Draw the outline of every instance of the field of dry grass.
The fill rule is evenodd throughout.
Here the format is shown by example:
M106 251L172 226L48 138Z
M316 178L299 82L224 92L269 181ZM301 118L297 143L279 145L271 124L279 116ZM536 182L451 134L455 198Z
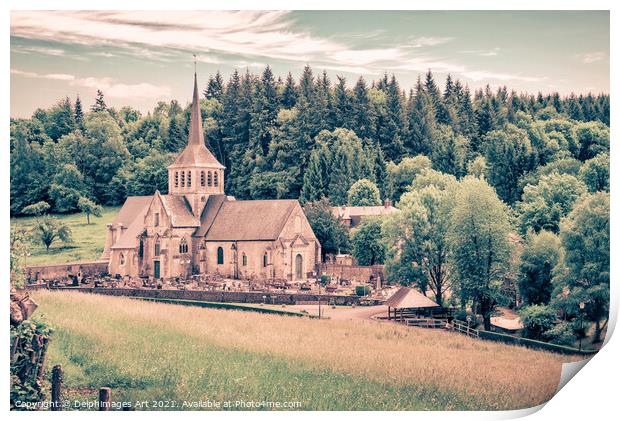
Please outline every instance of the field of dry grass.
M50 351L49 364L63 363L70 387L97 387L110 384L127 400L160 398L175 399L249 399L302 400L304 409L515 409L541 404L552 396L559 381L561 364L570 359L559 355L496 343L475 340L450 332L420 329L362 320L318 320L224 310L206 309L79 293L39 291L35 296L40 305L40 311L57 329Z

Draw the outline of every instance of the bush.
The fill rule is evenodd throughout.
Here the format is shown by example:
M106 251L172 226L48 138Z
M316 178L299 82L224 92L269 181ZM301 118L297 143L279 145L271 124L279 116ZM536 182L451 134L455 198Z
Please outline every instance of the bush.
M371 291L371 288L368 286L363 285L359 285L355 287L355 292L357 296L365 296L370 295Z
M575 342L576 338L575 333L571 325L567 322L563 322L558 324L544 333L544 338L548 340L554 344L571 346Z
M320 283L323 285L325 285L330 282L332 278L329 276L324 274L320 276Z
M549 306L543 305L531 305L523 308L520 312L521 319L524 327L522 331L522 336L532 339L542 339L545 332L553 328L557 317L554 309Z
M454 312L454 317L455 319L460 321L467 322L468 320L468 314L466 310L464 309L459 309Z

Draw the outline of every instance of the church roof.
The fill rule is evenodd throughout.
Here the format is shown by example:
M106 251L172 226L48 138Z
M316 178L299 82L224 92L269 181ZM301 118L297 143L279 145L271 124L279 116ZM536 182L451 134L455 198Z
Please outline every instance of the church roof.
M356 217L381 216L399 212L400 210L391 205L378 205L376 206L340 206L332 207L332 214L336 217L346 220Z
M192 214L190 206L183 196L169 195L160 195L163 205L171 219L171 223L173 227L200 227L200 220Z
M211 227L220 209L222 204L227 200L227 196L223 194L218 195L210 195L204 208L201 217L200 222L200 226L194 235L196 236L203 237L208 231Z
M111 247L113 249L126 249L138 247L138 237L144 229L144 218L152 200L152 196L131 196L128 197L114 220L113 225L117 227L119 223L126 227L119 238Z
M242 241L265 240L276 240L280 234L289 216L295 207L299 206L297 200L252 200L234 201L223 200L210 227L205 229L207 241Z
M185 148L169 168L194 167L206 167L223 169L225 168L213 155L207 148L204 142L204 138L200 108L200 102L198 90L196 74L194 76L194 88L192 105L190 117L190 125L188 143Z

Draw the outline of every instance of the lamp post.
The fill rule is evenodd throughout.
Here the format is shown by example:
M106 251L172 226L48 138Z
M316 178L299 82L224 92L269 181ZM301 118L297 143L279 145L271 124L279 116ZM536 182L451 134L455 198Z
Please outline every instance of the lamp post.
M585 301L584 303L583 301L579 303L580 313L580 332L579 347L579 351L583 350L582 349L582 339L584 335L583 328L583 312L585 308Z

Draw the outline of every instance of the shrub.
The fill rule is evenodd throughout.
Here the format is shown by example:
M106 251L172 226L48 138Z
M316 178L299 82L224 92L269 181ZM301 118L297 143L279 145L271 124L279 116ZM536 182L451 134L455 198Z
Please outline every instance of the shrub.
M358 285L357 287L356 285L355 291L357 296L365 296L370 295L371 289L369 286L362 285Z
M576 338L575 333L572 327L569 323L563 322L558 324L552 328L543 333L544 338L548 340L554 344L571 346L575 342Z
M320 276L320 283L323 285L325 285L330 282L332 278L329 276L324 274Z
M549 306L543 305L531 305L523 308L520 312L521 319L524 327L521 334L525 337L533 339L542 339L544 333L552 328L556 320L556 313L554 309Z

